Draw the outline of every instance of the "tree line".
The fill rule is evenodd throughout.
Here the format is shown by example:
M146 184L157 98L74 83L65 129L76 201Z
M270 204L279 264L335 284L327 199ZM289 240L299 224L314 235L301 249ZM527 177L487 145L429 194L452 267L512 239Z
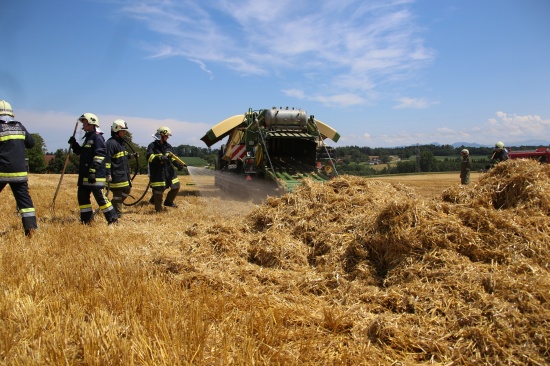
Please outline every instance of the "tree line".
M450 145L432 145L415 145L403 147L385 148L376 148L352 146L340 147L335 148L335 157L339 174L361 175L360 176L383 174L397 174L427 172L441 172L460 171L461 159L460 151L465 148L470 152L473 171L485 169L491 164L492 147L469 147L465 146L457 147ZM374 155L379 163L387 164L395 158L399 159L396 164L387 165L381 169L374 169L369 163ZM531 147L521 147L527 149Z
M436 145L430 144L388 148L377 148L353 146L336 147L332 157L336 162L336 167L339 174L346 174L363 176L367 175L388 174L397 174L421 172L438 172L459 171L461 162L460 151L465 148L469 150L474 171L484 169L491 163L492 147L470 147L466 146L456 147L449 145ZM52 153L47 153L44 139L38 134L32 134L35 140L35 146L27 151L29 169L30 173L61 173L67 157L68 149L59 149ZM178 145L173 148L176 155L182 157L197 157L205 160L213 166L217 157L219 150L188 145ZM135 144L132 140L132 135L128 131L126 138L129 145L128 150L139 154L138 162L140 174L147 174L146 147ZM70 154L65 172L70 174L78 172L79 157L74 154ZM373 157L377 157L377 162L387 165L381 169L375 169L369 163ZM533 150L538 146L522 146L513 150ZM394 164L386 164L396 157L400 159ZM46 164L45 155L54 155ZM135 163L131 162L134 171Z

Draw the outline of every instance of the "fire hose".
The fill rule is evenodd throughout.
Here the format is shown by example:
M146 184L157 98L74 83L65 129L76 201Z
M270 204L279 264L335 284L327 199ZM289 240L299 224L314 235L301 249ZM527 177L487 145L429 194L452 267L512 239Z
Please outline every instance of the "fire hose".
M128 147L132 150L132 154L136 163L135 164L135 168L134 173L130 180L132 182L138 173L140 169L138 155L134 148L132 146L128 141L124 140L124 141ZM123 202L123 205L127 206L131 206L135 205L141 201L145 196L147 193L150 186L150 182L149 181L147 186L140 197L136 200L130 203ZM134 197L131 194L130 197Z

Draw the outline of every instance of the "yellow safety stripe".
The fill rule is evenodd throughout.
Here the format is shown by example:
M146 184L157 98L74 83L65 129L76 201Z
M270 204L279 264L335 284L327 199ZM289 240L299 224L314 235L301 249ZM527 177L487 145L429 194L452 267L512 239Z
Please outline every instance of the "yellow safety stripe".
M121 158L128 154L127 151L122 151L118 153L116 153L116 154L111 157L113 158Z
M129 182L127 181L123 182L115 183L110 183L110 188L114 188L113 189L117 188L121 188L129 186Z
M163 155L161 154L151 154L148 159L148 162L151 163L155 157L159 157Z
M29 174L25 171L26 172L18 172L8 173L0 172L0 177L23 177L28 175Z
M23 140L25 139L25 135L5 135L7 136L2 136L0 137L0 141L5 142L3 141L14 140Z

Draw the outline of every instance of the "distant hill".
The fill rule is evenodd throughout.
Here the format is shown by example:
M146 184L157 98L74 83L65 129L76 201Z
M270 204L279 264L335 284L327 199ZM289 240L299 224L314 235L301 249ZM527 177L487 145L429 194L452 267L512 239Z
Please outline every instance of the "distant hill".
M550 142L549 141L541 140L526 140L528 141L516 142L505 142L506 146L517 146L515 147L522 146L549 146ZM451 145L451 146L456 147L455 148L463 146L468 147L492 147L492 145L486 145L470 142L456 142Z
M463 146L468 147L488 147L491 145L484 145L476 143L470 142L456 142L450 145L453 146L455 148Z
M550 142L549 141L541 140L526 140L528 141L509 143L506 145L511 146L549 146L550 144Z

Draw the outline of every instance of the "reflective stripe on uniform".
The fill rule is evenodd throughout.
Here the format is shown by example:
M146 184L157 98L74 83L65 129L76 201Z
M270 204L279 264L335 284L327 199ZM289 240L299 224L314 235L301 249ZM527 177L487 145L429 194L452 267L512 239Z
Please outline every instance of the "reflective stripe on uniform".
M124 181L126 182L113 183L111 182L109 187L113 189L126 187L130 185L128 181Z
M22 217L31 217L36 216L34 208L23 208L25 209L20 209L19 211Z
M107 212L113 209L112 204L110 201L106 201L108 202L105 205L101 206L100 205L100 209L103 211L101 212Z
M102 163L105 158L104 156L94 156L93 161L98 163L101 164L102 164Z
M19 135L20 131L6 131L0 135L0 142L2 142L10 140L23 140L25 139L25 135L20 134Z
M155 157L159 157L164 155L162 154L151 154L148 159L148 162L151 163Z
M25 171L26 172L14 172L10 173L0 172L0 177L12 178L17 177L23 177L28 175L29 174Z
M79 206L80 210L81 213L86 212L92 212L92 205L90 204L84 204L86 205L81 205Z
M120 152L119 152L113 155L112 158L121 158L128 154L127 151L122 151Z

